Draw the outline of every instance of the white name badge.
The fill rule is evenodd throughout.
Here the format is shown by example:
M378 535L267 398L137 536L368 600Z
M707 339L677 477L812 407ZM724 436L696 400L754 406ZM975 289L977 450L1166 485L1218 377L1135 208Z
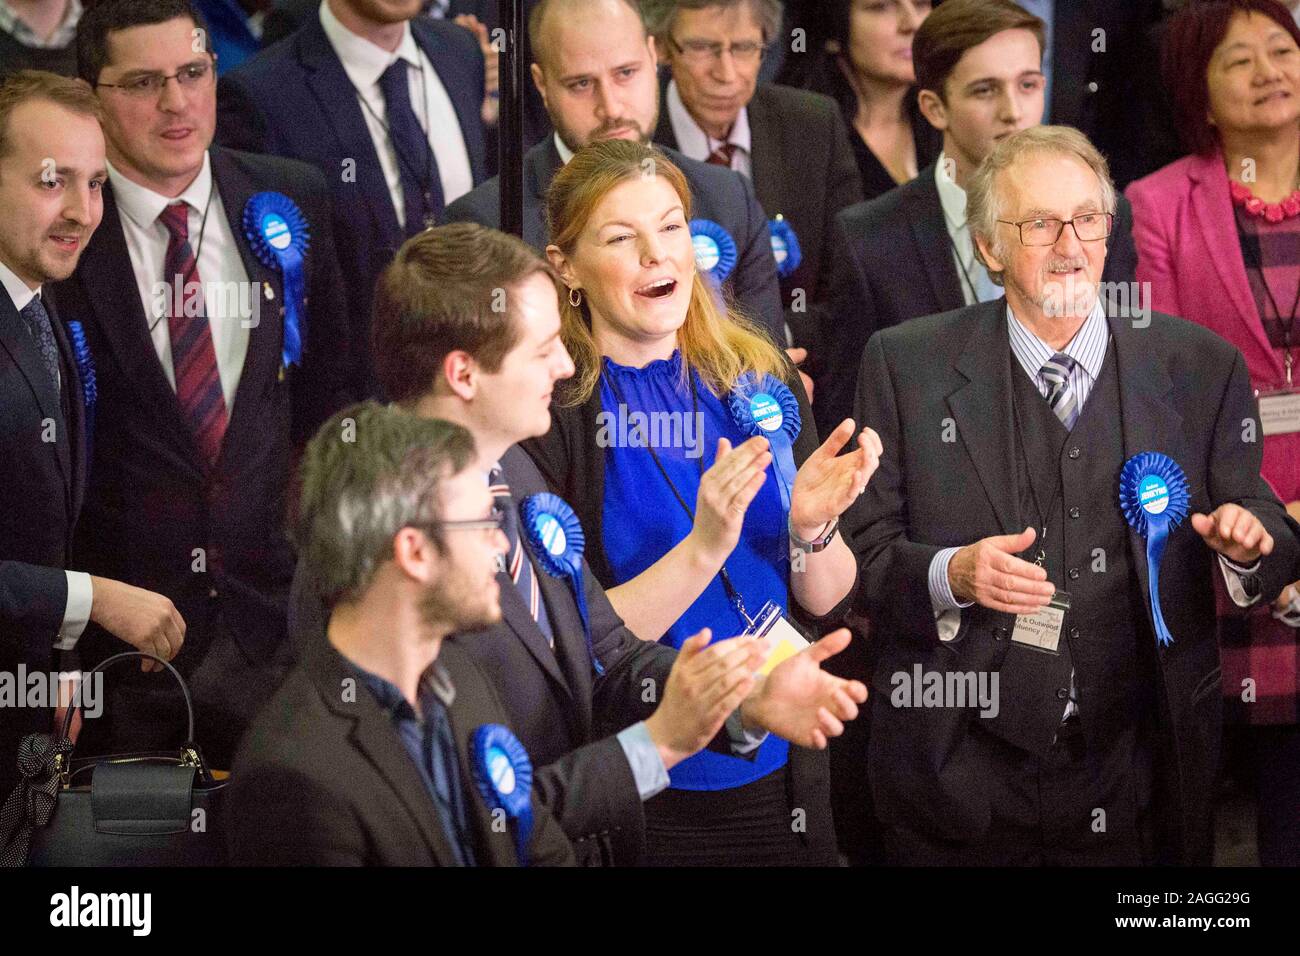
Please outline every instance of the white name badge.
M1261 423L1263 435L1286 434L1300 432L1300 390L1289 389L1259 394L1258 399Z
M779 664L811 645L793 626L774 602L768 601L754 620L754 625L746 630L745 634L752 634L760 639L767 638L772 647L768 655L757 673L767 675Z
M1012 635L1012 641L1053 654L1057 653L1065 615L1070 605L1070 596L1066 593L1058 590L1044 607L1035 613L1018 615Z

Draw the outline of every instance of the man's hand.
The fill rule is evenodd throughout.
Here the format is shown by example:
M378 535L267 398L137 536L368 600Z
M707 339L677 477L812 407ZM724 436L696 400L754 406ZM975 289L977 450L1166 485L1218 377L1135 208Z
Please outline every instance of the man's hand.
M742 719L747 727L765 729L799 746L824 750L829 738L842 734L844 721L856 719L859 705L867 700L867 687L859 681L845 680L822 670L820 664L844 649L851 641L851 631L843 628L833 632L777 666L764 678L741 706Z
M495 126L499 117L499 100L496 94L499 92L499 62L497 53L489 37L488 27L471 14L462 14L454 17L453 22L473 33L478 42L485 61L485 97L481 109L481 118L486 126Z
M1212 550L1238 565L1250 566L1261 557L1272 553L1274 541L1257 517L1239 505L1229 503L1222 505L1209 515L1198 513L1191 515L1192 527Z
M91 576L93 594L90 620L140 651L150 653L165 660L173 659L182 646L186 629L185 622L170 600L164 596L114 580ZM162 665L147 659L142 661L142 671L162 671Z
M764 643L747 634L710 645L710 631L706 628L684 642L670 672L660 705L645 723L667 769L705 747L719 731L728 717L753 690L756 670L761 666L768 649Z
M973 601L992 610L1015 614L1031 614L1043 607L1055 592L1055 586L1048 582L1046 569L1015 556L1032 545L1036 538L1036 531L1029 527L1018 535L990 536L960 550L953 555L948 568L949 585L954 597L961 601Z

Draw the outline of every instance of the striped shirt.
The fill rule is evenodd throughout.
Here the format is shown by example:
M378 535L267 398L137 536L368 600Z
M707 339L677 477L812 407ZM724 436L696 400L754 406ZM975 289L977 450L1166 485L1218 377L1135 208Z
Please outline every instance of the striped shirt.
M70 0L63 19L48 38L39 37L5 0L0 0L0 29L26 47L42 49L62 49L68 47L75 39L77 24L83 12L83 8L80 0Z

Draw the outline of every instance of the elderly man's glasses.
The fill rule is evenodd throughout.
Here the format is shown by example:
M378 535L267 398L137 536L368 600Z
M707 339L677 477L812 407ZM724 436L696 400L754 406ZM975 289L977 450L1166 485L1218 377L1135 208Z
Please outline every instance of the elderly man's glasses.
M752 64L761 60L766 51L765 44L753 41L743 41L726 44L715 41L696 39L689 39L680 42L670 36L668 40L678 53L688 62L698 65L704 65L720 58L725 49L737 63Z
M1055 245L1063 233L1065 226L1069 225L1073 229L1078 240L1082 242L1096 241L1107 238L1110 234L1114 218L1112 214L1093 213L1077 216L1070 220L1064 220L1053 218L1036 218L1017 221L996 220L1000 223L1018 226L1021 244L1032 247L1043 247Z
M209 60L198 61L181 67L175 74L147 73L133 75L121 83L97 83L96 86L119 89L129 96L145 99L159 96L164 89L168 80L175 80L178 86L184 89L200 88L206 85L215 73L213 58Z

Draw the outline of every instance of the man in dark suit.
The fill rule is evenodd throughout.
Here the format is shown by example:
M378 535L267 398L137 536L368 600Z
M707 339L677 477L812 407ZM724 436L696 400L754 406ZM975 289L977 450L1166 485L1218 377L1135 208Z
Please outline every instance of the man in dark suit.
M754 691L744 679L757 664L744 640L690 645L681 652L639 639L624 625L584 561L583 575L591 642L588 646L577 604L567 582L545 572L522 531L525 499L550 489L517 442L546 433L551 423L549 404L554 383L573 374L574 367L561 341L555 282L548 264L517 238L472 224L454 224L421 234L404 246L377 286L375 325L376 364L386 392L416 414L458 422L472 432L499 505L506 513L511 555L499 578L503 619L492 628L454 638L498 686L514 727L540 768L535 779L543 801L556 814L583 863L631 865L642 855L645 828L642 803L668 786L667 769L705 746L743 755L760 745L768 728L807 746L818 746L816 731L832 737L839 727L818 718L820 706L841 720L853 717L857 705L845 709L836 694L841 691L861 702L866 689L822 673L817 666L848 641L839 632L782 665ZM319 634L323 627L320 605L301 561L293 600L295 635ZM711 676L739 666L735 680ZM506 309L492 307L502 289Z
M456 425L369 403L342 410L322 428L305 451L299 542L332 611L327 634L302 635L300 660L253 725L235 762L229 810L231 857L236 864L505 866L572 864L573 851L546 807L528 789L532 772L529 755L508 730L506 712L483 672L445 640L454 631L474 631L497 623L502 613L495 568L508 547L497 509L477 463L473 437Z
M444 207L486 179L482 108L485 64L474 34L454 24L418 16L420 0L379 4L368 0L326 0L295 34L222 77L220 82L218 140L224 146L294 158L317 166L334 189L335 234L349 237L339 248L351 321L350 342L359 357L354 388L360 394L376 393L368 356L370 305L375 280L405 238L444 218Z
M105 151L97 101L85 84L46 73L18 72L0 88L0 450L5 488L15 506L0 510L0 671L14 676L21 664L32 674L47 675L62 663L62 652L72 650L90 620L136 648L170 659L180 649L186 627L169 599L119 582L73 570L72 536L84 494L87 418L93 404L93 388L82 375L91 368L87 354L73 347L68 330L43 292L43 285L69 276L102 218L101 188L105 179ZM7 797L16 780L16 755L25 734L50 731L49 687L44 701L18 701L0 717L0 797Z
M807 367L815 371L820 355L820 306L829 294L828 251L834 236L834 215L842 209L862 200L862 186L842 116L833 99L813 92L758 82L765 52L780 48L781 8L780 0L747 0L739 4L715 0L657 0L643 5L650 31L670 67L654 141L696 160L729 167L752 180L759 201L770 220L781 218L794 233L802 255L798 267L779 266L783 306L794 345L809 350Z
M215 118L215 86L210 55L192 46L200 22L186 0L106 0L82 18L79 69L97 89L105 114L109 164L104 220L73 277L54 292L61 306L83 317L97 368L98 401L91 478L74 552L91 569L158 590L172 598L190 625L190 639L175 664L191 683L198 707L198 739L216 766L227 766L241 729L282 669L273 662L283 644L285 609L295 558L283 529L294 450L333 411L348 401L348 357L343 298L331 231L328 192L318 173L303 164L210 147ZM175 733L175 689L159 675L133 675L111 702L97 745L137 749L159 734ZM285 265L269 255L274 243L303 249L300 282L288 282ZM270 202L290 228L269 238L259 234Z
M941 158L910 182L876 199L844 209L837 218L837 239L831 244L832 302L826 311L823 335L828 360L818 378L815 414L820 432L851 414L857 371L866 342L873 332L910 319L996 298L1000 294L976 259L965 219L964 184L997 142L1018 130L1040 124L1044 112L1043 23L1010 0L948 0L925 19L912 43L921 112L945 137ZM1131 209L1120 195L1106 265L1106 281L1132 282L1137 256L1131 239Z
M540 251L548 244L544 198L553 176L574 152L590 142L613 137L651 142L659 110L654 39L648 36L637 5L629 0L543 0L533 11L528 27L537 58L530 70L557 133L528 150L523 159L523 239ZM737 304L783 347L786 343L779 287L766 218L750 183L735 173L692 160L668 148L665 153L685 174L691 186L695 218L712 220L727 231L737 246L737 262L726 285ZM495 177L448 208L449 221L473 221L493 228L500 225L499 182Z
M1006 297L904 324L873 335L864 356L857 397L858 420L880 430L885 449L880 470L852 514L854 547L863 560L861 599L881 626L869 769L875 801L897 861L934 864L1209 864L1221 721L1213 575L1221 574L1234 603L1243 608L1274 597L1300 570L1300 530L1258 474L1263 446L1245 363L1231 346L1195 325L1099 298L1113 190L1101 154L1072 128L1049 126L1023 130L999 145L968 183L970 223L981 259ZM1121 474L1147 452L1165 456L1185 474L1187 520L1169 531L1158 566L1120 507ZM1133 515L1177 510L1177 480L1165 471L1166 499L1145 492ZM1154 609L1149 590L1158 574L1160 600Z

